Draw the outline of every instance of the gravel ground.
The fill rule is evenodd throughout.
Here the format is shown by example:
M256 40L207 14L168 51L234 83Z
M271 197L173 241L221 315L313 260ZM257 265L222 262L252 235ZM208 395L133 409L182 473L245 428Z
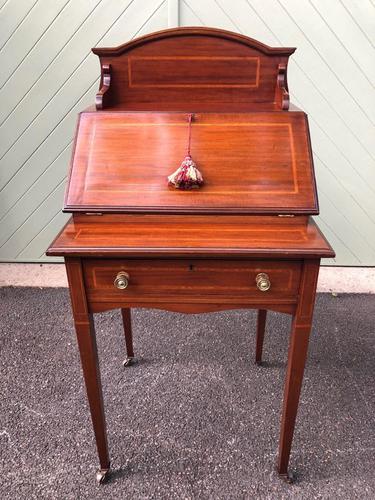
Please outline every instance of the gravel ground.
M119 311L96 315L96 323L113 472L108 483L100 486L95 483L96 452L80 369L67 289L0 288L0 499L7 499L266 499L375 499L375 323L375 295L318 295L308 361L291 459L291 469L297 473L297 482L291 486L280 481L275 470L281 401L290 317L272 312L268 320L264 354L265 366L257 367L254 363L255 311L236 311L198 315L189 315L147 310L135 310L133 314L134 344L139 364L123 369L124 345Z

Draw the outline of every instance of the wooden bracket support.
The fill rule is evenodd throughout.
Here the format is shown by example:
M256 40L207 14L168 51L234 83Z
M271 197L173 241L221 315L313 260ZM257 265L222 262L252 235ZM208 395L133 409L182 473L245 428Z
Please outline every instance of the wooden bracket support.
M289 110L289 95L287 81L287 64L281 62L278 66L277 84L276 91L276 102L282 110Z
M96 96L95 101L96 109L101 110L108 107L109 102L109 97L108 93L110 86L111 81L110 68L110 64L102 64L101 69L101 85L99 90Z

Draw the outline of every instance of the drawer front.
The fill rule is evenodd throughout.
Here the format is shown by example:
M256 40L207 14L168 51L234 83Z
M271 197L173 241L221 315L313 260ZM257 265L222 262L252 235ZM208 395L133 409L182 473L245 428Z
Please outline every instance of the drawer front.
M166 302L170 303L191 302L216 303L285 302L295 302L297 297L301 270L301 261L220 261L198 260L130 260L117 259L109 260L89 259L84 261L84 272L88 301L93 302L112 302L137 303ZM261 273L265 273L270 281L270 288L264 292L259 289L255 278ZM128 286L124 289L117 288L114 283L117 275L122 272L128 274Z

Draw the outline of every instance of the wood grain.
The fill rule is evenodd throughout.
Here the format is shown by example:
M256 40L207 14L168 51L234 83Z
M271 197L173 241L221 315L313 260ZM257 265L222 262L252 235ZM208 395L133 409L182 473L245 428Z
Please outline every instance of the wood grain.
M255 360L256 364L261 365L262 361L262 356L264 339L266 322L267 314L267 310L263 309L259 309L257 316L257 322L256 345L256 351Z
M152 306L153 309L157 309L174 312L189 314L194 314L214 312L229 310L257 308L265 308L276 312L288 314L294 314L296 307L296 303L274 303L266 302L253 304L237 302L229 303L222 303L215 301L216 302L199 303L195 302L191 303L187 302L155 302ZM129 307L125 304L127 299L123 298L119 301L113 302L90 302L90 313L96 313L103 312L124 307ZM150 302L137 302L137 308L150 308Z
M332 257L334 252L312 219L304 217L240 216L222 215L218 216L202 215L187 216L181 215L143 215L145 214L88 216L81 214L72 218L48 249L47 254L60 256L71 255L113 257L190 257L239 258L259 257L274 258L297 258L317 256Z
M298 407L305 365L312 322L312 318L315 300L316 288L320 262L318 258L314 260L305 262L302 271L300 287L300 299L296 312L293 317L289 347L282 416L279 446L278 469L279 474L288 478L288 466Z
M115 77L108 92L108 109L133 109L153 110L159 109L174 110L216 110L222 105L241 105L243 110L255 109L258 105L260 109L287 109L289 98L285 97L284 104L277 96L278 65L282 64L286 68L289 56L294 52L294 48L273 48L247 37L231 32L210 28L193 28L189 27L165 30L142 37L115 48L94 48L93 52L99 56L102 65L110 64Z
M83 372L94 431L101 469L109 469L109 459L107 438L105 416L102 391L99 363L97 349L95 330L93 319L88 307L82 270L82 261L78 258L68 258L65 260L72 306L74 323L75 327Z
M215 261L192 259L160 260L84 259L84 272L88 302L119 302L136 307L138 302L149 303L151 307L157 303L170 302L179 303L183 302L194 303L225 303L229 305L238 302L242 304L271 303L296 303L301 261ZM271 282L271 289L263 293L257 288L255 279L257 274L262 272L268 274ZM120 271L125 271L130 277L127 289L119 290L114 285L114 280Z
M334 252L309 215L318 212L318 206L309 134L305 113L296 110L288 111L287 60L293 49L273 49L251 39L219 30L191 28L156 33L112 49L97 49L102 68L101 89L97 98L97 107L112 111L87 111L80 116L64 210L74 210L73 217L48 250L48 255L65 255L76 329L101 466L106 471L109 465L101 388L92 313L121 307L128 353L133 354L130 314L131 307L149 307L189 313L245 308L258 308L256 360L260 364L267 309L293 314L281 429L278 472L288 480L288 466L311 326L320 257L334 257ZM186 145L187 113L170 111L179 109L182 99L190 106L197 106L192 131L192 154L205 178L204 188L194 192L181 192L168 188L165 177L181 162ZM261 272L272 285L265 291L258 289L256 276ZM118 289L115 279L119 272L126 273L126 288ZM196 70L184 79L184 73L190 67ZM164 112L150 112L158 105ZM129 109L143 109L137 114Z
M131 311L129 308L121 308L121 312L123 324L125 341L126 345L126 349L127 357L132 358L134 357L133 342L132 328Z
M159 212L178 213L319 213L306 117L302 112L244 113L195 113L193 118L191 151L193 158L204 177L204 185L199 190L181 191L168 186L167 178L181 163L186 154L188 126L188 116L183 113L156 113L88 112L80 115L75 148L65 202L65 211Z

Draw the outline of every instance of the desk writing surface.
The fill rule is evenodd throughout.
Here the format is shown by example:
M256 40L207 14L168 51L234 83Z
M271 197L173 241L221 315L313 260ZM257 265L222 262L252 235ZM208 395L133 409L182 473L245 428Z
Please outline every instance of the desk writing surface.
M305 217L281 218L270 216L240 216L226 215L219 216L205 215L155 215L134 214L130 215L111 215L95 216L75 215L69 222L55 240L48 251L48 255L112 256L161 257L165 256L184 257L221 257L225 258L238 257L307 257L312 256L333 257L334 253L316 225L311 219L307 221Z
M206 182L199 190L181 191L167 185L167 177L180 165L186 154L188 130L187 113L171 113L85 112L80 115L70 176L65 202L65 211L207 213L317 213L318 209L311 153L305 114L300 112L211 113L194 113L191 135L191 153Z

